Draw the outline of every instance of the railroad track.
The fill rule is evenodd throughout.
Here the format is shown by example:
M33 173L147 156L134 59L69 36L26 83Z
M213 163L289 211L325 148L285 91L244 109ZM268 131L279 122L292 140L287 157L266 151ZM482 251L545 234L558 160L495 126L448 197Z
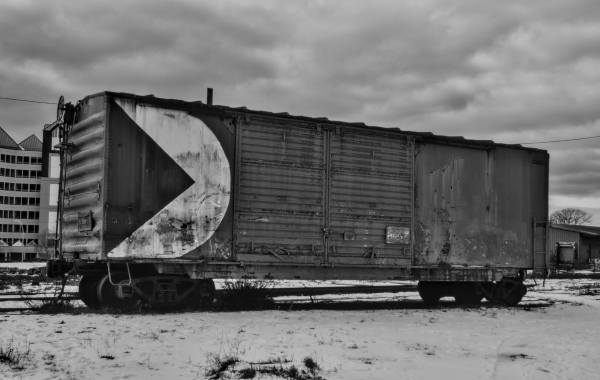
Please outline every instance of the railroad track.
M314 296L334 294L364 294L387 293L410 292L416 292L416 286L412 285L341 285L339 286L315 287L298 287L265 289L265 292L271 297L294 296L306 296L310 297ZM0 303L7 302L23 302L52 300L55 296L54 294L42 293L16 293L4 293L0 294ZM62 299L71 300L76 300L80 299L78 292L65 292ZM35 310L35 308L28 307L24 308L4 308L0 307L0 312ZM216 297L224 290L216 290Z

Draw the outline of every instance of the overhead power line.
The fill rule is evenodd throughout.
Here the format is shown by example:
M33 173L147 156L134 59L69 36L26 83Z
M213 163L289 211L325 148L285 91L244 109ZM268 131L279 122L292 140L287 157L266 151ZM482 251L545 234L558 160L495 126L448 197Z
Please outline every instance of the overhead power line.
M24 102L36 103L45 104L50 104L55 105L58 103L56 102L48 102L29 100L24 99L8 98L4 97L0 97L0 99L7 100L19 101Z
M541 144L551 143L562 142L574 141L590 139L596 138L600 138L600 136L589 136L591 137L587 137L572 139L557 140L551 141L537 142L523 143L519 143L522 145Z

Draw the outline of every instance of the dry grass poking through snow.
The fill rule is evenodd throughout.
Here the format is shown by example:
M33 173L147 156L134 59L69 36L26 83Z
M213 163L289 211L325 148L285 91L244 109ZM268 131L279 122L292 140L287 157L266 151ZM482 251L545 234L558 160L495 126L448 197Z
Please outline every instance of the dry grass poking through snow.
M20 371L26 368L24 367L31 362L31 350L29 342L19 343L15 343L14 338L12 338L6 342L0 341L0 363L6 364L14 371Z
M200 369L208 379L212 380L223 379L247 379L262 378L265 376L295 380L326 380L319 375L321 367L316 360L309 356L305 357L300 363L293 364L295 358L283 356L271 357L265 360L253 361L242 359L247 350L241 346L241 342L238 340L231 341L227 340L227 349L223 349L223 343L217 352L210 352L205 355L205 365L200 365L189 363L189 365Z
M217 300L217 305L233 307L237 306L246 308L264 308L272 306L274 304L273 300L266 291L276 286L278 282L271 280L241 279L235 280L227 280L222 283L222 290Z

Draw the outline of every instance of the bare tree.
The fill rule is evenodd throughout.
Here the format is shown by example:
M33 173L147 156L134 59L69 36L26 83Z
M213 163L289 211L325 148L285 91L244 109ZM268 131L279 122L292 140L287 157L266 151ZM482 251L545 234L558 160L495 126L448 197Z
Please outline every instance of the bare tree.
M553 224L558 224L581 225L591 222L593 214L584 211L579 209L571 208L566 208L555 212L550 215L550 222Z
M38 243L36 249L37 257L41 259L49 259L53 258L55 251L55 232L44 229L38 235Z

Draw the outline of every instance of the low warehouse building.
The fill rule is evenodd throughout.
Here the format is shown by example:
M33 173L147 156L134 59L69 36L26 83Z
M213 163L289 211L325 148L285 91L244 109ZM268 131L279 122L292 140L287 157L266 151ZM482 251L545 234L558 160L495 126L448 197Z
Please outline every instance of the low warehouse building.
M561 248L566 252L564 258L569 259L577 265L582 265L586 266L591 260L600 259L600 227L594 226L569 225L563 224L552 224L550 227L549 236L550 258L551 262L557 258L560 260L561 256L560 252ZM575 247L571 256L570 250L569 247Z

